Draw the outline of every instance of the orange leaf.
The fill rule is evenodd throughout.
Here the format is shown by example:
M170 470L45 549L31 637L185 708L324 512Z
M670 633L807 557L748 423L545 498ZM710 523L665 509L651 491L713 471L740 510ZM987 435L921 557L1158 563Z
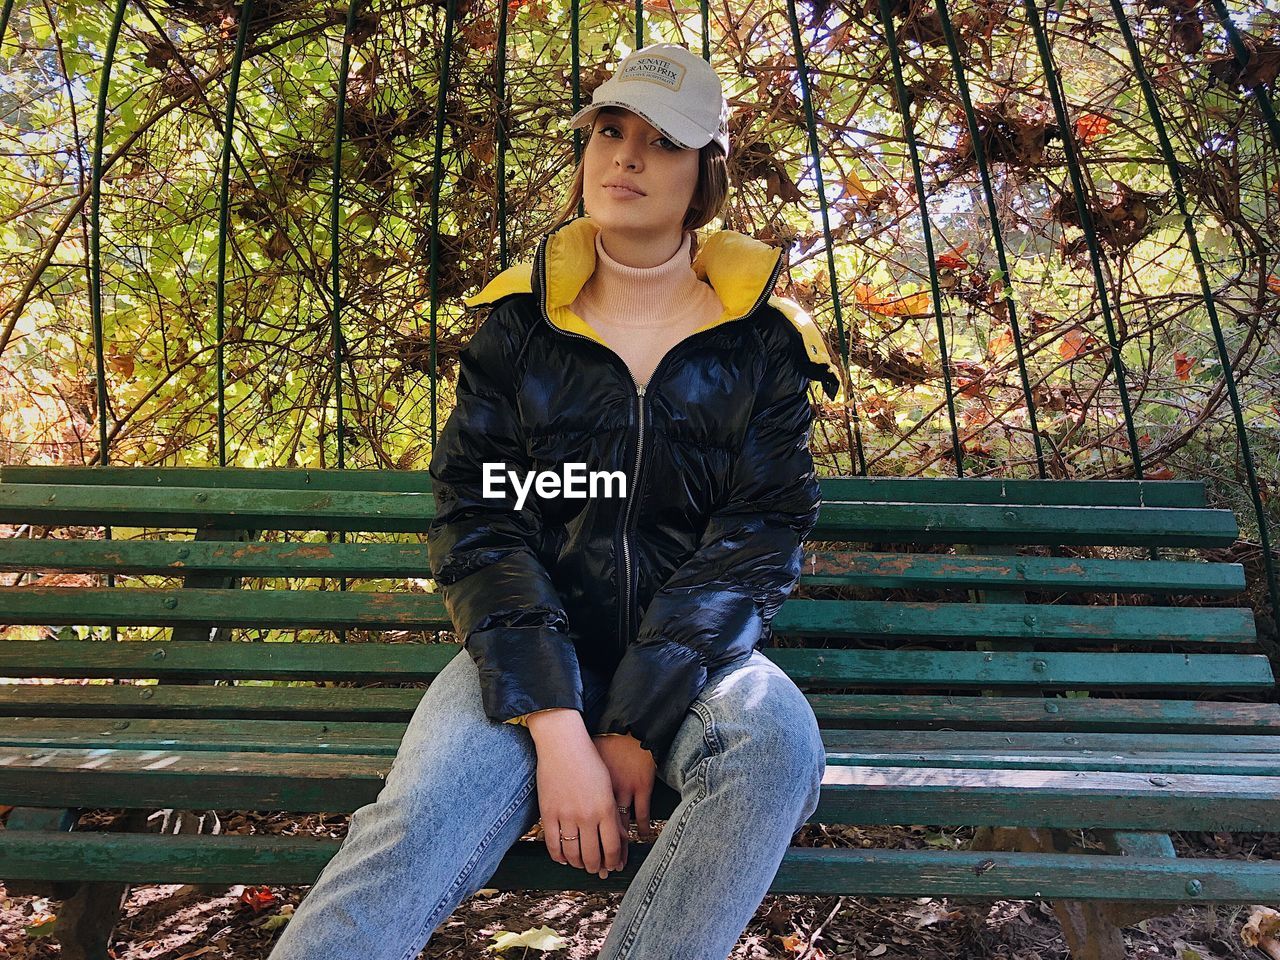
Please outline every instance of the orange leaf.
M987 356L994 357L1009 348L1013 345L1013 336L1011 331L1006 330L995 337L988 340L987 349Z
M863 409L868 417L883 415L890 416L897 410L897 406L893 399L882 396L873 391L865 395L862 402Z
M126 379L132 377L135 371L135 361L133 356L128 354L113 354L108 357L107 364L115 372L120 374Z
M1180 351L1175 351L1175 369L1177 377L1183 381L1189 381L1190 377L1190 370L1194 365L1197 358L1191 357Z
M1153 480L1170 480L1174 478L1175 474L1168 466L1161 466L1145 473L1144 479Z
M968 266L963 256L969 245L968 241L938 256L935 260L935 264L938 269L962 269Z
M1071 360L1085 352L1087 335L1078 326L1068 330L1058 345L1058 350L1063 359Z
M487 49L496 45L497 35L492 19L464 23L460 28L460 31L466 39L469 46L479 49Z
M1267 279L1267 286L1270 292L1277 295L1280 295L1280 278L1273 274L1270 274Z
M1111 122L1108 117L1087 113L1082 115L1076 120L1075 127L1076 135L1084 145L1088 145L1108 132Z
M871 312L887 316L897 316L928 313L930 299L928 293L924 291L904 297L896 298L885 298L876 294L869 285L859 284L854 287L855 298L863 308Z
M256 912L271 906L277 899L268 886L250 886L245 888L240 897L240 901L249 906Z

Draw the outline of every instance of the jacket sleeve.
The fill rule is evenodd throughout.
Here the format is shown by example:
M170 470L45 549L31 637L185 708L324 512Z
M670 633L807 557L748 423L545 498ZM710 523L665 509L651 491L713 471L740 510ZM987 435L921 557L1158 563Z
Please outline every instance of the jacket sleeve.
M496 305L460 353L456 404L433 449L429 467L436 513L428 528L428 562L456 631L479 670L484 712L493 721L521 723L531 712L558 707L584 710L582 680L564 606L537 552L542 522L536 499L531 495L519 511L511 483L496 484L497 497L485 497L483 464L493 462L522 475L531 468L516 404L516 361L522 341L508 303Z
M812 416L807 376L785 345L766 345L765 369L726 494L712 515L696 550L655 594L614 674L598 726L600 732L631 732L661 765L689 706L701 691L710 672L735 661L743 661L768 640L772 618L799 579L804 541L815 526L822 498L808 442Z

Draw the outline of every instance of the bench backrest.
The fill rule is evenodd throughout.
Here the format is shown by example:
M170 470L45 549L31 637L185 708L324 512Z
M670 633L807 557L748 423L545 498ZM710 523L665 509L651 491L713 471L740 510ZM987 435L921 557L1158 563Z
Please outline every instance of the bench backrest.
M1230 546L1239 534L1231 511L1208 508L1199 482L953 480L824 478L824 506L808 550L801 584L773 620L777 645L766 652L806 690L823 726L908 731L944 728L1100 735L1144 731L1168 735L1280 733L1274 674L1258 649L1252 611L1245 607L1173 605L1174 596L1230 598L1245 588L1240 564L1148 558L1154 551ZM32 584L0 590L0 623L54 626L174 627L178 643L0 643L0 677L163 680L166 686L0 686L0 712L17 716L202 716L403 720L416 702L414 690L244 686L233 696L197 686L213 679L402 683L428 681L456 651L454 644L205 642L233 631L360 629L435 633L452 627L437 593L428 592L426 544L421 537L378 537L376 542L321 542L280 537L281 532L421 534L434 513L426 472L32 467L0 471L0 522L52 526L112 526L116 539L16 538L0 542L0 569L69 576L180 577L186 586L97 587ZM211 584L255 577L359 579L358 589L240 590L233 596ZM1054 555L1050 548L1137 548L1138 557ZM126 529L197 530L197 538L136 538ZM394 589L367 589L387 579Z

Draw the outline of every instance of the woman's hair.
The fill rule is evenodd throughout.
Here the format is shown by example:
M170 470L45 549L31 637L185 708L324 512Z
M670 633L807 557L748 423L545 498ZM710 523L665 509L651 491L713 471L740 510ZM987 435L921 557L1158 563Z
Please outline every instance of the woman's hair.
M692 232L709 223L719 215L726 202L728 190L727 162L718 145L712 141L699 148L697 183L682 224L682 230ZM552 224L544 232L550 232L577 215L577 207L583 195L583 186L585 153L579 161L570 186ZM698 242L696 232L691 241L691 260L697 253Z

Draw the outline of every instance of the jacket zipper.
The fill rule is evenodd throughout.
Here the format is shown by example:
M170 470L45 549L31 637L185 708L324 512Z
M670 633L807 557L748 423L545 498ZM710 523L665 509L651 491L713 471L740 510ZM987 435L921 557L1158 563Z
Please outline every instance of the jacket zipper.
M624 652L628 643L632 602L632 562L628 539L632 505L638 499L645 426L644 405L645 387L640 387L627 366L628 375L632 383L637 406L638 434L632 487L624 513L620 540L624 567L624 587L619 608L620 627L618 640L620 653ZM548 239L544 236L538 247L535 269L540 280L539 307L544 321L553 329L563 334L599 343L588 336L560 329L550 322L546 307L545 249ZM750 309L735 320L740 320L754 313L772 293L782 266L783 258L780 253L763 290ZM691 337L686 337L671 348L663 355L650 378L653 383L666 361L677 348Z
M631 597L631 579L632 567L628 539L629 522L632 504L638 499L641 461L644 439L644 400L645 388L636 386L639 429L635 466L635 484L624 516L622 541L626 573L625 603L623 608L621 636L624 650L629 638L630 615L633 605ZM780 255L762 292L750 309L738 319L742 319L754 313L772 292L784 258ZM663 356L649 378L649 382L654 382L666 361L682 344L691 339L692 334L671 347ZM633 387L636 382L632 376Z
M644 404L645 388L638 386L632 376L632 382L636 392L638 423L638 432L633 486L624 513L621 538L625 572L624 601L620 610L621 620L620 645L624 652L629 642L630 616L633 603L632 598L632 563L628 537L632 507L639 495L639 485L645 427Z
M621 593L619 608L620 631L618 636L616 653L620 656L625 649L629 617L631 585L631 570L630 553L627 542L626 528L629 521L632 503L636 497L643 442L643 388L639 387L625 362L619 357L632 383L639 406L640 433L638 438L635 470L623 518L619 552L624 560L624 588ZM550 328L563 335L580 338L601 346L598 341L578 333L564 330L551 323L546 309L545 236L539 245L535 259L535 271L540 280L539 307L542 317Z

